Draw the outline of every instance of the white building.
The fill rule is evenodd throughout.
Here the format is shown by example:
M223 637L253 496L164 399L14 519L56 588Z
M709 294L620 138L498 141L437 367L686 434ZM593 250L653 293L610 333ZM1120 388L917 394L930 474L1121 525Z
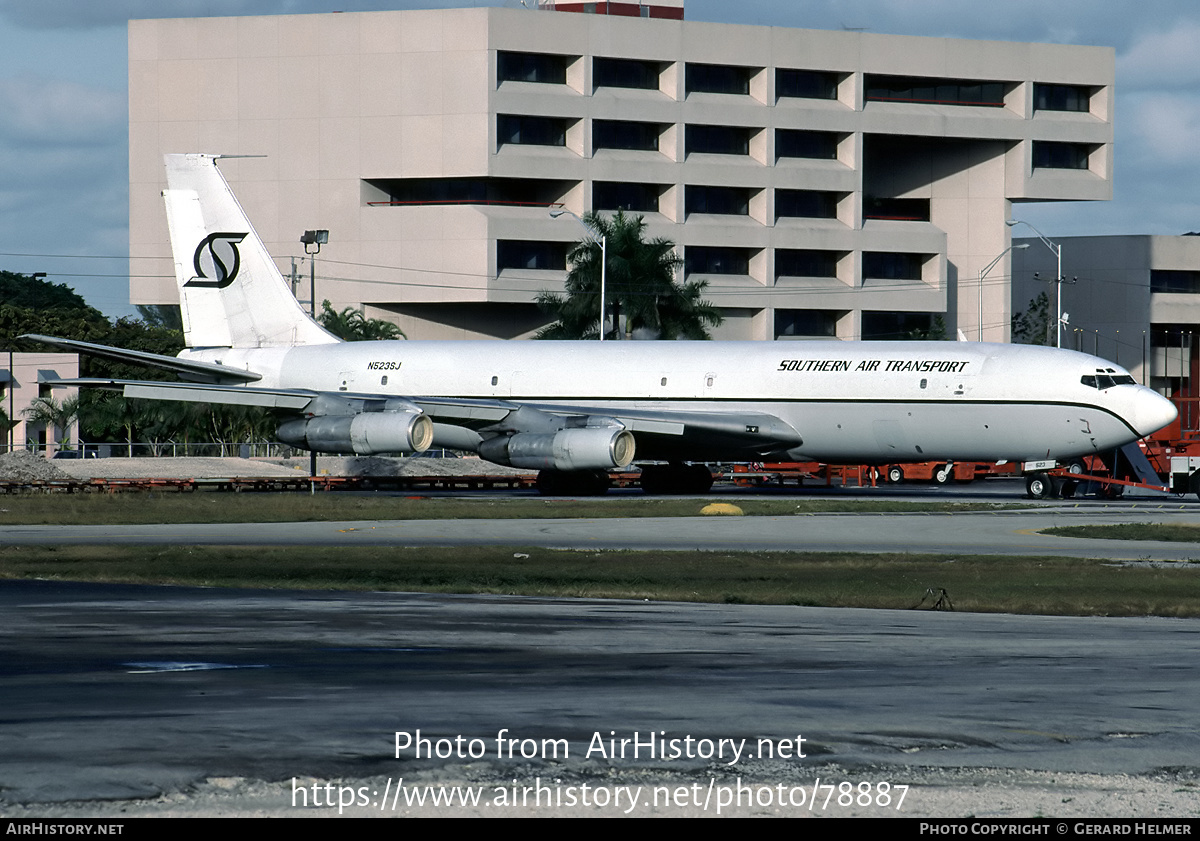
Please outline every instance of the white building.
M330 230L319 259L316 297L396 321L410 338L526 337L546 321L531 303L539 290L561 290L567 246L583 233L569 218L549 219L547 207L558 203L577 214L626 207L645 215L650 235L666 237L681 246L689 278L708 281L707 295L727 316L719 338L892 337L932 327L936 315L974 339L982 300L984 339L1007 340L1011 313L1006 257L979 283L979 272L1009 246L1013 202L1111 199L1114 53L1108 48L953 40L495 8L129 22L131 301L146 304L176 302L162 201L163 153L191 151L266 157L223 161L221 167L285 274L305 229ZM298 296L308 298L306 265Z
M64 429L48 428L46 424L33 422L25 415L35 401L41 398L50 398L60 403L77 395L77 388L52 388L46 381L51 380L79 378L79 362L77 354L63 353L16 353L0 350L0 407L12 424L7 430L1 429L0 452L36 447L50 454L61 444L75 439L76 422Z

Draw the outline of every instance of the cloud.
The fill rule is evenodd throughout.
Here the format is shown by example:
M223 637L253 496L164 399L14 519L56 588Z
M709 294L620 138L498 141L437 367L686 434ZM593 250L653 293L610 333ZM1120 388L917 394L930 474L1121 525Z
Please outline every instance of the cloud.
M8 0L0 0L0 20L6 20L17 26L32 29L86 29L110 26L125 26L129 19L319 13L331 11L329 0L175 0L167 6L160 0ZM449 7L480 5L504 5L503 0L393 0L341 0L335 5L339 11L365 11L410 8Z
M1132 131L1142 149L1140 157L1159 166L1185 164L1195 168L1198 152L1196 137L1200 135L1200 99L1196 95L1171 92L1156 92L1132 97L1126 103L1127 109L1123 118L1132 122Z
M31 144L52 146L88 144L105 135L123 131L127 121L127 108L125 97L116 92L67 81L21 77L0 80L0 137L7 141L10 151L13 145Z
M1200 22L1185 20L1172 24L1168 30L1142 34L1136 39L1128 51L1118 57L1117 70L1119 86L1134 90L1153 88L1194 88L1200 80Z

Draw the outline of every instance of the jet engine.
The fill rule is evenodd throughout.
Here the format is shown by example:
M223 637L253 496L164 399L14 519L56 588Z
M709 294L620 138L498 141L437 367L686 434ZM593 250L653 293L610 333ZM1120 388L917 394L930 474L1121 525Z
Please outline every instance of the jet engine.
M606 428L572 428L550 433L520 433L492 438L481 443L478 450L481 457L496 463L518 467L567 471L622 468L634 461L635 443L632 433L624 429Z
M353 453L361 455L395 452L422 452L432 444L434 431L431 419L420 411L394 411L366 412L350 415L326 415L286 422L279 427L277 433L280 440L290 445L318 452Z

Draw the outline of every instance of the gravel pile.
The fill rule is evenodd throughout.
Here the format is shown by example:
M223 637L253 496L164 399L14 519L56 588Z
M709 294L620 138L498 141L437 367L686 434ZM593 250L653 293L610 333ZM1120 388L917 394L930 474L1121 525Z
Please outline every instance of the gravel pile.
M256 478L294 476L294 471L268 462L230 457L128 458L114 458L73 460L60 462L61 469L75 479L84 480L95 478L114 479L157 478L177 479L234 478Z
M22 450L0 455L0 480L13 481L70 481L73 477L57 468L54 464L41 456Z

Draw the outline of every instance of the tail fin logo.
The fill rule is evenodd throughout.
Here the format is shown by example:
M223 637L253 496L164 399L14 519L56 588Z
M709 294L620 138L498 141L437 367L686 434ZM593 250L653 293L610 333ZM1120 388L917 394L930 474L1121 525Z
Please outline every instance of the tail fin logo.
M237 245L249 234L245 233L215 232L206 237L196 248L193 263L196 276L183 285L187 287L224 288L230 285L237 277L240 267L240 253Z

